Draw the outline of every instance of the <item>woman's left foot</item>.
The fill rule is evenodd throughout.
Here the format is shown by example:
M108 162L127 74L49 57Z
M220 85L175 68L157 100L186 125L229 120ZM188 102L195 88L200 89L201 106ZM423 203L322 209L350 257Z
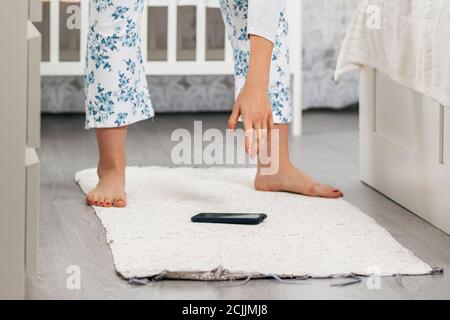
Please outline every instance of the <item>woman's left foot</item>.
M273 175L262 175L258 172L255 178L254 185L256 190L260 191L277 192L289 192L314 197L333 198L335 199L343 197L343 193L339 190L318 182L313 179L300 170L289 164L288 166L281 168L277 174Z

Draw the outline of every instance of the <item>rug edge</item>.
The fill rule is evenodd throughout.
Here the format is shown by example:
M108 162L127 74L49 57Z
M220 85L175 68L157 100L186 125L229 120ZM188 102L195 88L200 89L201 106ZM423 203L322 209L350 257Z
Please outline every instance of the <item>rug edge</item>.
M327 276L301 275L279 275L275 273L266 274L254 272L247 273L241 272L230 272L227 270L219 267L210 271L194 271L190 272L172 271L151 272L149 276L128 276L117 270L121 277L129 281L138 280L145 280L145 279L153 281L168 280L184 280L207 281L228 281L248 279L274 279L279 278L285 280L306 280L310 279L314 280L333 279L340 279L357 276L356 277L368 278L376 276L383 278L387 278L399 276L406 277L414 277L436 275L440 275L444 274L444 269L438 267L430 268L430 270L416 273L384 274L379 275L354 273L342 274L332 274ZM221 269L222 273L218 273Z

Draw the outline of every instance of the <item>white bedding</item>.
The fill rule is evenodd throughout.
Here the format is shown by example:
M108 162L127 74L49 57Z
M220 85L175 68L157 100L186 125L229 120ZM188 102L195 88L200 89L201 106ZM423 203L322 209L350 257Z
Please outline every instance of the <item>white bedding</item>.
M436 100L445 106L450 106L450 0L363 0L351 23L342 46L335 74L336 81L342 74L364 66L373 67L387 74L395 81L418 92ZM378 16L380 23L376 24Z

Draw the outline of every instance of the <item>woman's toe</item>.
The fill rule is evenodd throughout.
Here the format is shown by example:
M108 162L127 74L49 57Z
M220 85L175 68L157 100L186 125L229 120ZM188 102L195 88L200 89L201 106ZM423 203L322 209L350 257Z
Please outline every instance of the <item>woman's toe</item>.
M98 199L98 206L103 207L104 207L104 204L105 202L103 197L102 197Z
M343 197L343 193L341 191L337 190L333 190L331 196L332 194L332 198L341 198Z
M104 207L110 207L112 206L112 202L109 198L105 198L104 203Z
M120 197L116 198L112 203L112 205L115 207L121 208L126 207L126 202L124 198Z
M95 193L91 192L87 195L86 199L87 197L87 202L90 206L91 205L93 204L96 197Z

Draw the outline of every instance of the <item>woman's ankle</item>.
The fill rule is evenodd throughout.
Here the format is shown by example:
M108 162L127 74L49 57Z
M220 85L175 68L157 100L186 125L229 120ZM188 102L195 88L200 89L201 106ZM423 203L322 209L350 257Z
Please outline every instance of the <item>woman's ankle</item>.
M279 175L280 173L287 172L291 171L294 167L295 168L289 160L283 159L278 163L278 167L275 173L273 170L269 170L271 173L271 175ZM273 164L271 163L270 165L266 165L258 164L257 169L257 175L261 175L262 170L265 169L271 169L273 168Z
M106 163L100 162L97 168L97 172L99 176L110 175L124 175L125 173L126 164L124 163Z

